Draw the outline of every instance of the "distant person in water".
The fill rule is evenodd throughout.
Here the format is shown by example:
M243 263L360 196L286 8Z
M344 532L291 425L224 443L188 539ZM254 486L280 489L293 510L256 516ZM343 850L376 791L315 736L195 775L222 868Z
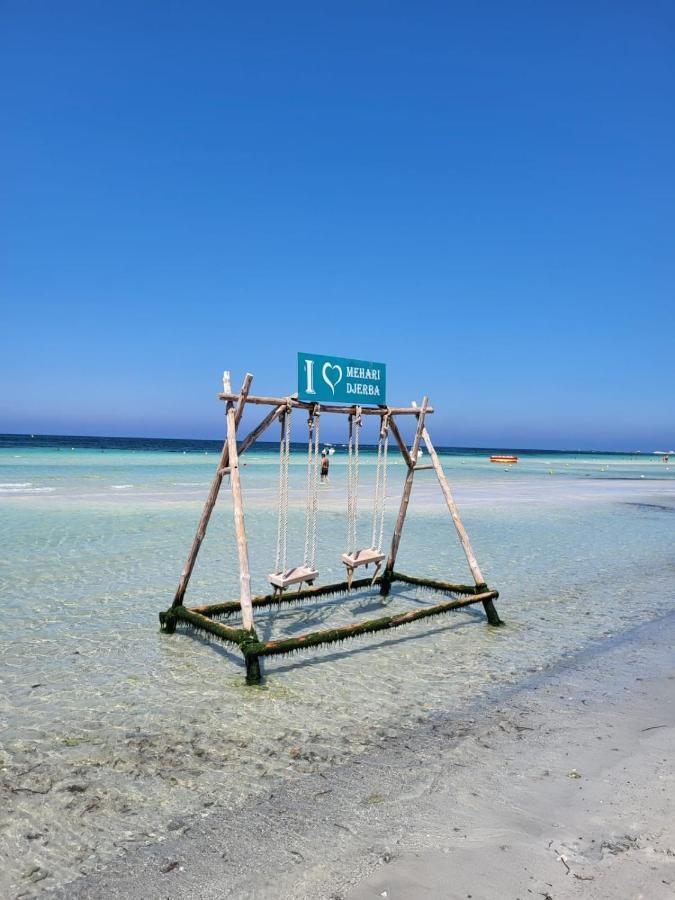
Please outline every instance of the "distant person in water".
M321 480L323 481L327 480L329 471L329 456L328 451L324 449L322 452L321 467Z

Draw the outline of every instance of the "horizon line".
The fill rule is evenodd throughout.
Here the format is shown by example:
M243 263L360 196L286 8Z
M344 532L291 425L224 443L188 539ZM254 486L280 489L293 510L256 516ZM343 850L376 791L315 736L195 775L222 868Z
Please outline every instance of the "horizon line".
M439 444L437 449L454 450L509 450L525 453L592 453L634 455L656 455L661 454L668 455L675 454L675 450L643 450L639 449L625 450L605 450L597 448L584 449L580 448L554 448L520 447L513 445L502 444L488 445L460 445ZM5 438L56 438L76 440L81 439L92 440L165 441L178 443L182 442L223 443L222 438L164 437L151 436L82 434L57 434L18 432L4 432L0 434L0 439ZM259 439L254 444L263 444L278 445L278 441ZM321 443L341 446L343 442L325 441ZM304 444L306 441L291 441L291 444ZM361 446L374 447L378 445L365 443Z

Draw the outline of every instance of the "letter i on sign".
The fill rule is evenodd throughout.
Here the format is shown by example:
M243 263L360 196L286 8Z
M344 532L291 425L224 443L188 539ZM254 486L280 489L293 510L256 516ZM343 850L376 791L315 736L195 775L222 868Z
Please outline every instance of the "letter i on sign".
M306 392L309 394L314 394L316 393L313 386L313 378L314 360L310 359L305 359L306 383Z

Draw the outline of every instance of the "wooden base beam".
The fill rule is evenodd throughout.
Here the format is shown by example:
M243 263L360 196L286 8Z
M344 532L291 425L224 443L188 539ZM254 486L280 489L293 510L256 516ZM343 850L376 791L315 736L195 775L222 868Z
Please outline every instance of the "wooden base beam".
M392 572L391 577L392 582L398 581L430 589L434 589L442 592L466 594L474 594L489 590L487 585L483 584L478 586L440 581L417 576L413 576L398 572Z
M251 598L253 608L262 608L275 605L292 604L325 596L352 593L381 583L383 576L376 578L374 584L371 577L352 580L351 589L347 581L308 588L279 595L275 593L255 596ZM444 593L473 595L481 591L475 586L434 580L393 572L389 582L400 582L435 590ZM239 600L233 600L190 608L191 611L205 617L228 616L240 613L241 605ZM480 590L488 590L487 585L482 585Z
M479 603L483 604L489 624L502 625L493 603L499 593L484 586L480 590L472 586L432 580L393 572L390 580L463 596L430 606L352 624L272 641L259 641L255 631L232 627L213 620L211 616L232 614L241 611L241 602L237 600L190 609L183 606L171 608L160 614L161 629L167 633L174 633L178 620L220 639L237 645L245 658L247 684L259 684L262 680L260 658L343 641L348 638L398 627L408 623ZM279 605L313 597L348 591L347 581L297 592L282 596L270 595L251 598L253 606ZM371 579L360 579L352 584L352 590L370 586Z
M184 606L173 608L171 612L176 619L183 621L199 629L206 631L223 640L231 642L241 646L251 640L251 633L248 629L236 628L213 621L212 619Z
M446 601L442 603L372 620L359 622L353 624L300 635L296 637L258 643L250 646L251 651L262 656L281 654L316 646L338 642L348 638L393 628L415 621L490 600L498 596L497 591L489 591L458 599Z
M280 605L287 603L296 603L300 601L328 595L346 593L371 586L372 578L364 578L352 581L351 590L347 581L308 588L280 594L276 593L255 596L251 598L253 608ZM191 608L196 612L204 616L226 616L239 613L241 609L240 601L236 599L219 603Z

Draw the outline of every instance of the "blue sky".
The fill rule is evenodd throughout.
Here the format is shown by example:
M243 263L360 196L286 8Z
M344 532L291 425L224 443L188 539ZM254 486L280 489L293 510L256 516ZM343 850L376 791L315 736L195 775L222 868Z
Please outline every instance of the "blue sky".
M675 265L675 6L659 2L370 3L40 2L5 0L0 9L0 101L2 113L0 216L2 309L0 431L211 437L222 431L222 410L214 398L224 367L238 380L249 369L261 394L294 391L297 349L386 361L390 401L401 404L428 391L436 407L436 442L460 445L650 449L675 444L673 336Z

